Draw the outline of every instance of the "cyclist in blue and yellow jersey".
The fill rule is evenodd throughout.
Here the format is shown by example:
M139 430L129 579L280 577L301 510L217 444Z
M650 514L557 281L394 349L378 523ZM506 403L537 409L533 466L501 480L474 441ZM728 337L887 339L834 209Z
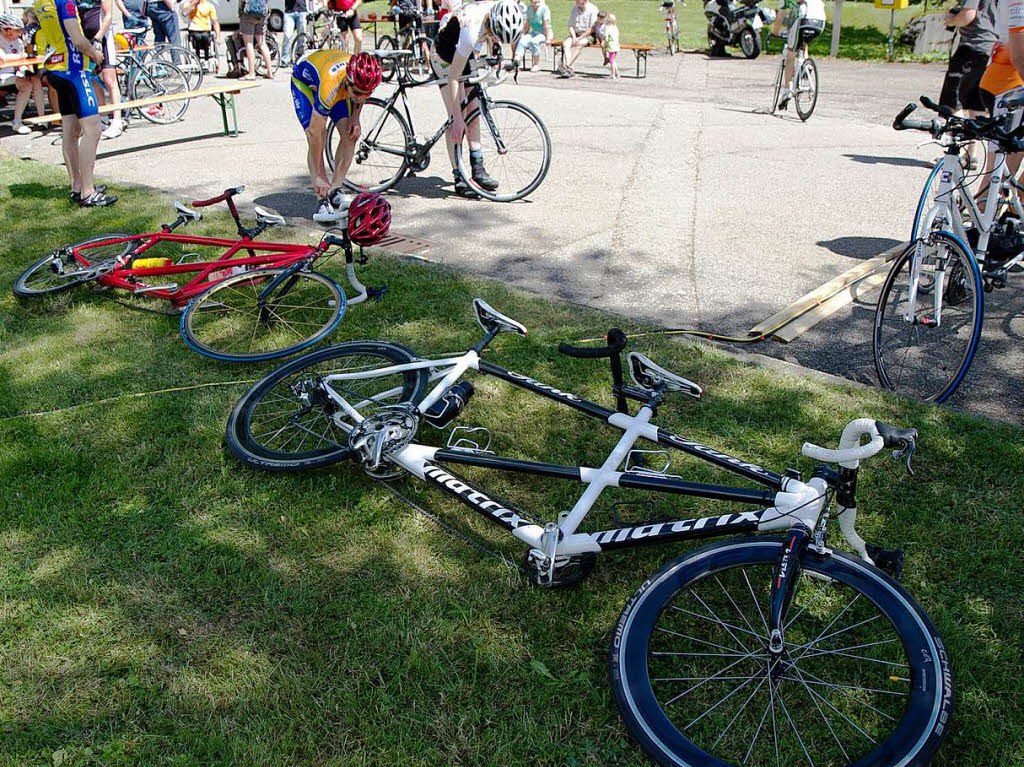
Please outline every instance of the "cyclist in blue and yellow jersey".
M342 205L332 205L330 197L340 202L342 197L331 193L342 185L353 157L355 145L360 135L359 115L362 105L382 80L380 60L368 53L349 54L332 49L322 49L307 54L293 68L291 86L294 108L307 138L307 162L313 189L318 199L314 220L322 223L336 220ZM332 177L328 179L325 163L325 144L329 121L336 123L339 140Z
M46 81L56 92L62 119L62 146L65 163L71 182L71 199L84 207L101 207L111 205L118 199L95 188L93 181L93 171L100 132L97 97L87 71L90 60L100 65L104 55L100 49L91 45L84 35L74 0L36 0L34 8L47 44L52 51L45 63Z
M786 109L793 94L793 84L796 53L799 46L806 57L808 44L822 34L826 23L826 16L823 0L779 0L779 10L772 31L772 35L779 36L784 23L788 25L788 50L785 65L784 81L785 87L780 95L778 109Z

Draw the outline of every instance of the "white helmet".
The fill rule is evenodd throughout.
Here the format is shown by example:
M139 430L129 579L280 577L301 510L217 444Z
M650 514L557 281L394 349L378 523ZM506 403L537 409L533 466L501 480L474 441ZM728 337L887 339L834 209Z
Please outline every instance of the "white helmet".
M501 41L508 44L514 43L520 36L524 28L525 16L522 8L517 0L497 0L491 8L489 14L489 23L491 32Z
M0 28L10 28L20 30L24 28L24 25L20 17L10 13L2 13L0 16Z

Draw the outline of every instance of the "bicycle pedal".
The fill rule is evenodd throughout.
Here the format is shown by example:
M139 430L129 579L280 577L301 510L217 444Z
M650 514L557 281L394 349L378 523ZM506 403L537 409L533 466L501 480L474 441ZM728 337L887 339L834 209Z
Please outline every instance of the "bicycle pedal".
M367 287L366 292L369 299L375 302L378 302L382 300L388 291L388 286L384 285L379 287Z
M899 549L887 550L870 543L866 543L866 551L877 567L885 572L898 581L901 579L905 557L905 552Z

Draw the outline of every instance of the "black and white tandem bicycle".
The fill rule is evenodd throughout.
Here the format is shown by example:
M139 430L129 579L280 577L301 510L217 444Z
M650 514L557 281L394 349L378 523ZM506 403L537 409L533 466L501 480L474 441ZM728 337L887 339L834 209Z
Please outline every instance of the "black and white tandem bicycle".
M864 418L848 423L835 450L804 443L802 453L823 463L806 480L792 469L780 474L657 427L651 419L671 395L702 396L700 387L634 351L625 358L631 383L625 380L621 356L627 341L622 331L610 330L605 348L558 347L569 356L611 359L615 410L483 360L481 354L500 331L526 334L526 328L476 298L473 308L485 335L471 350L429 360L394 342L352 342L321 349L287 363L253 386L234 407L227 424L226 441L237 458L260 469L283 471L323 466L349 458L377 478L413 475L472 508L526 544L526 568L534 584L552 588L577 583L591 571L598 553L638 545L756 532L775 535L735 537L683 554L646 579L625 607L614 632L609 661L614 698L627 727L646 753L662 766L774 765L924 765L935 754L949 726L953 702L951 661L933 623L898 581L903 555L868 544L855 532L858 463L889 447L905 458L908 470L918 434ZM475 390L463 377L468 371L496 378L605 422L623 433L601 467L569 466L497 456L477 434L456 426L446 448L416 442L419 425L448 426L463 409ZM593 532L580 531L581 524L604 490L613 487L738 503L744 509L701 518L649 522ZM585 488L572 509L543 524L454 473L457 464L582 482ZM669 473L668 450L675 450L730 471L756 487L730 487L691 482ZM854 555L832 549L827 536L834 521ZM655 444L656 450L634 449L639 439ZM629 401L640 403L631 415Z

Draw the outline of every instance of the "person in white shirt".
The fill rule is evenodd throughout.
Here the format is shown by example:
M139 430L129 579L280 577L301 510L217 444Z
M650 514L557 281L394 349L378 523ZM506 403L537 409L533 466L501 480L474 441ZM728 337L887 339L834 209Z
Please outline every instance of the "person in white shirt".
M563 57L563 65L559 72L559 76L567 78L575 75L573 65L582 51L587 45L599 43L594 31L598 16L598 7L588 0L575 0L575 4L570 12L569 23L569 35L562 41Z
M786 109L793 94L793 83L796 54L799 46L806 57L808 44L822 34L826 21L825 10L823 0L779 0L779 11L773 27L772 34L779 37L782 25L788 20L788 49L784 76L786 85L779 98L778 109Z

